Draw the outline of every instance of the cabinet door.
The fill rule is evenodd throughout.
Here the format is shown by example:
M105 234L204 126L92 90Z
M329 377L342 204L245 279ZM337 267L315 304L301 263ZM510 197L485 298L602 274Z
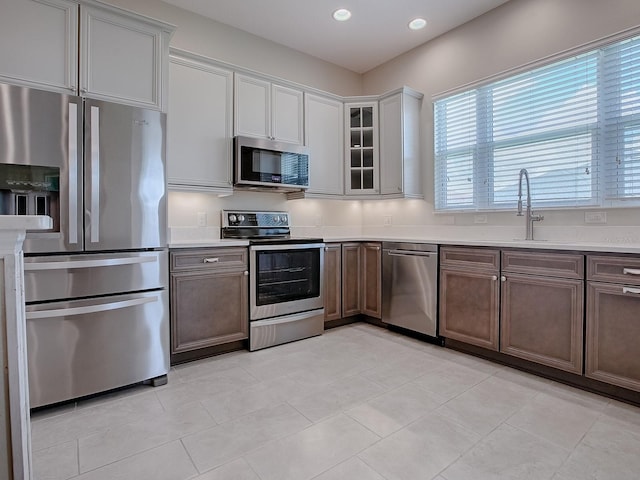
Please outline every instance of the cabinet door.
M344 156L343 106L342 102L332 99L311 94L305 94L305 143L310 151L309 174L310 184L308 192L313 193L333 195L342 195L344 191L343 174Z
M441 269L440 278L440 334L445 337L497 351L498 345L499 298L500 291L497 273L489 270L465 270L446 267Z
M347 317L359 314L361 313L361 264L360 243L344 243L342 246L342 317Z
M302 145L304 140L303 133L303 92L301 91L274 84L272 87L271 137L275 140Z
M77 93L77 69L78 47L77 33L78 23L78 3L65 0L3 0L0 18L0 29L2 40L0 44L0 81L67 93Z
M582 374L583 342L583 281L578 279L569 279L545 277L517 274L506 274L502 283L500 333L500 351L504 353L577 374Z
M422 187L420 145L420 114L421 98L402 92L379 100L380 161L380 193L383 195L422 198Z
M213 193L232 193L232 125L233 75L231 71L214 67L198 60L179 55L170 56L170 89L167 122L167 172L169 188L196 190Z
M248 282L244 271L212 272L199 270L194 272L171 273L171 353L174 354L227 343L248 338Z
M345 192L350 195L367 194L379 194L379 163L378 140L378 108L377 101L359 104L345 104L345 129L346 133L345 144L346 179Z
M324 297L325 321L340 319L342 315L341 307L342 303L341 288L342 285L341 244L328 244L325 246L324 261Z
M379 243L366 243L361 246L362 254L362 313L375 318L381 319L381 298L382 294L381 285L381 247Z
M162 109L162 80L167 60L169 32L164 32L158 27L134 17L122 15L111 10L83 5L81 9L80 36L80 93L88 97L149 108Z
M637 349L640 344L640 288L606 283L588 282L587 297L585 375L594 379L640 392L640 356Z
M246 76L236 73L235 78L234 109L235 123L235 135L271 138L271 83L267 81L256 78Z

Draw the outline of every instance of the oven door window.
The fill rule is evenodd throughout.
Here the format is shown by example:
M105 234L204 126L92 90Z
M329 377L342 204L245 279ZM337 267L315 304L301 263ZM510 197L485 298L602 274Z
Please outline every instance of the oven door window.
M320 293L320 253L318 248L301 249L256 251L257 272L256 279L256 306L268 305L318 297Z

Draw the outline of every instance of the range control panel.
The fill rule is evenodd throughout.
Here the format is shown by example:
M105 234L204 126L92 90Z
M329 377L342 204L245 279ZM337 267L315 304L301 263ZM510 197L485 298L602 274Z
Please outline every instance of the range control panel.
M285 228L289 228L289 216L288 212L277 211L263 212L258 211L226 210L222 210L222 227L245 228L267 228L272 227Z

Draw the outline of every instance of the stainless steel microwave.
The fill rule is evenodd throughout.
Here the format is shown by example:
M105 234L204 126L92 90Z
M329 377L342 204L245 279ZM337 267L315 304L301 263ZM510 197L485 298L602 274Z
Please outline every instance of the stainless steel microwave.
M309 150L304 146L260 138L238 136L234 137L234 186L255 189L265 189L279 191L297 191L309 188Z

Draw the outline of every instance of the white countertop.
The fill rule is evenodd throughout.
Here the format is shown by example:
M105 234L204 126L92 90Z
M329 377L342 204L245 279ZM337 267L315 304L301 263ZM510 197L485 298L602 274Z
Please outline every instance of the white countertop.
M26 216L10 215L0 215L0 230L45 230L53 228L53 221L51 217L47 216L40 216L30 215Z
M458 238L432 237L356 236L334 236L328 237L324 236L324 243L355 241L424 243L444 245L454 245L511 248L595 252L630 253L640 254L640 243L607 243L585 242L562 242L547 240L490 240L478 240ZM196 240L169 244L171 249L184 248L229 247L236 246L248 246L249 242L245 240L215 239L208 240Z

